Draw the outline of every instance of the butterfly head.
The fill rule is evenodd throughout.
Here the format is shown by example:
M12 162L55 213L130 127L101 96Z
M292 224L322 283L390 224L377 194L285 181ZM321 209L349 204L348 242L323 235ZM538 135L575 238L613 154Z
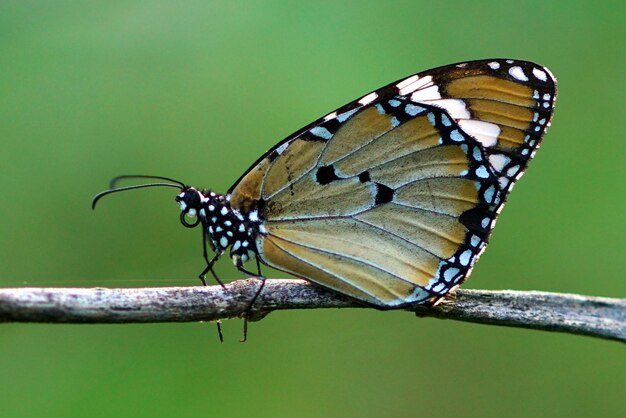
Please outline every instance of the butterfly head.
M175 198L176 202L179 204L181 211L180 219L182 224L186 227L192 228L198 225L201 221L199 214L200 214L203 208L210 200L211 193L199 190L193 187L186 186L181 189L181 191Z

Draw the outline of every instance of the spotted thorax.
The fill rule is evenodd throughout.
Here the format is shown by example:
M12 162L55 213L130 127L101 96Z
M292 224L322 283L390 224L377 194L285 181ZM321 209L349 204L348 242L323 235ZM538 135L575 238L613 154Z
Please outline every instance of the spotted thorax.
M209 238L216 255L220 255L230 246L230 256L234 264L239 267L244 263L257 255L256 239L263 228L256 209L248 213L243 213L231 207L229 196L215 193L207 190L201 190L191 187L186 187L175 197L181 208L181 222L184 226L192 228L200 224ZM188 219L195 219L195 222L189 222Z

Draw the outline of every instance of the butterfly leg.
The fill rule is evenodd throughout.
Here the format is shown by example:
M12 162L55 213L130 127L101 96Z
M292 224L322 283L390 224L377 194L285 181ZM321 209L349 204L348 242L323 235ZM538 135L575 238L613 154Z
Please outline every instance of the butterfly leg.
M261 293L264 287L266 280L266 278L262 275L260 263L258 257L256 259L257 270L257 274L252 273L244 268L241 259L238 259L236 266L238 270L245 274L249 276L255 276L261 280L261 284L248 304L244 311L243 334L241 342L246 342L247 340L248 320L251 309L257 299Z
M213 269L213 265L219 258L221 254L217 253L215 255L210 261L208 257L207 246L208 244L207 239L207 235L203 227L203 255L207 265L199 276L199 278L204 286L208 286L205 279L207 271L211 272L215 280L224 288L225 288L224 284L218 278ZM216 320L216 325L219 339L222 344L224 342L224 338L220 320Z
M208 285L207 284L205 279L207 273L210 272L216 281L221 287L225 289L225 286L217 276L213 269L214 263L218 260L222 253L216 253L213 258L209 260L208 256L207 245L208 247L207 234L203 229L203 256L207 264L204 270L200 273L199 278L204 286Z
M266 278L262 275L260 263L256 257L257 275L243 268L243 265L237 267L239 270L249 276L254 276L262 281L260 286L246 308L246 312L249 312L255 301L256 301L264 287Z

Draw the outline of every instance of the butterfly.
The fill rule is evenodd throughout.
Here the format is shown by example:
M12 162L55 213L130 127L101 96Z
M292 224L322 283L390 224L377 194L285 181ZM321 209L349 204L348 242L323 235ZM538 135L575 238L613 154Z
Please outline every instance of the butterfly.
M385 309L420 303L433 304L466 280L484 249L509 192L525 171L551 121L556 97L556 81L548 69L532 62L504 59L489 59L449 65L414 74L365 95L319 119L282 140L255 162L225 194L193 187L167 177L134 175L115 177L110 189L96 196L92 205L111 192L158 186L179 188L176 200L181 207L180 222L188 228L201 226L207 265L200 278L213 271L214 262L228 251L235 266L246 274L262 277L259 265L263 264L305 279L366 304ZM117 188L117 181L130 178L150 178L165 181ZM246 269L245 264L254 259L257 265L257 275ZM207 245L216 253L209 259Z

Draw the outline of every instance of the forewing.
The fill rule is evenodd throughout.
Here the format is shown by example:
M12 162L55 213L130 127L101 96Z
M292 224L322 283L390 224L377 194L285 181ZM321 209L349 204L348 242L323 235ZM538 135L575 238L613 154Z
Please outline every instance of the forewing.
M529 62L490 60L453 65L418 74L389 85L345 106L297 132L269 151L230 190L231 206L242 211L259 210L264 229L257 242L260 257L268 265L305 278L360 300L383 307L436 300L465 279L484 247L507 193L526 168L551 118L555 92L554 80L545 68Z

